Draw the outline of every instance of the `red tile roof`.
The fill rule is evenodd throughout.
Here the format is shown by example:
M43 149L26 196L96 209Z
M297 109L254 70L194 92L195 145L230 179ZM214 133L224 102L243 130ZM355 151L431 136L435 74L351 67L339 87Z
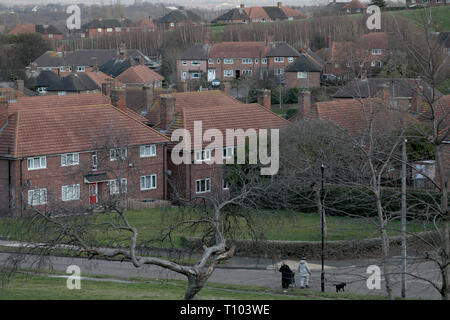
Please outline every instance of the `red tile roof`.
M156 25L154 24L153 19L149 18L144 18L146 19L142 19L139 23L139 27L144 28L142 29L147 30L156 29Z
M108 79L110 79L110 76L109 76L104 73L100 71L86 71L85 74L88 75L101 89L103 83L107 82ZM115 84L118 86L122 86L123 85L119 83Z
M281 8L283 12L284 12L286 16L291 17L296 17L303 16L300 11L292 8L288 6L282 6Z
M175 98L175 110L177 127L181 127L186 129L190 132L192 137L194 132L194 121L202 121L202 127L203 133L209 129L218 129L225 135L227 129L241 129L245 130L252 129L279 128L291 125L290 122L272 112L266 108L256 103L250 104L245 104L226 95L219 91L205 91L201 92L179 93L170 94ZM171 134L173 128L169 128L168 135ZM203 146L210 145L206 141ZM154 127L159 129L159 124ZM227 141L223 141L224 145Z
M118 76L116 79L121 82L125 84L136 83L152 83L156 81L162 81L164 78L160 75L154 71L147 67L142 65L136 65L138 66L133 66L129 68Z
M269 15L266 12L263 7L257 6L256 7L252 7L244 8L245 12L246 12L250 19L257 18L263 19L262 18L266 19L270 19Z
M11 150L11 155L16 158L40 155L46 155L93 150L100 148L117 135L117 139L126 139L133 142L129 145L138 145L152 143L161 143L168 142L168 138L111 105L98 105L62 107L32 108L20 110L10 116L11 122L0 136L0 151L4 156L9 146Z
M352 9L356 9L360 8L361 9L365 9L368 7L362 3L358 0L352 0L343 6L343 9L348 9L348 8Z
M270 48L266 46L265 42L237 42L225 42L214 44L211 49L209 55L210 58L244 58L265 57L268 52Z
M36 28L35 24L27 24L21 23L17 25L8 33L11 34L15 34L28 33L32 33L36 32Z

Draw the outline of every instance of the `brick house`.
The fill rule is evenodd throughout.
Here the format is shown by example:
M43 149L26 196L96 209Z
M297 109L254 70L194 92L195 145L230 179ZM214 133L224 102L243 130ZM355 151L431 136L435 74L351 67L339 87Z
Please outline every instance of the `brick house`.
M290 125L290 122L273 113L270 109L270 90L261 91L258 99L260 103L245 104L220 91L210 90L211 91L176 93L161 96L160 101L156 108L152 109L151 113L158 116L158 123L153 127L170 137L174 130L182 128L187 130L194 137L194 121L202 121L202 134L209 129L219 129L225 137L227 129L254 129L279 128ZM169 196L174 197L174 189L186 199L190 200L199 195L209 195L213 193L226 191L227 187L223 180L223 164L218 163L212 164L209 159L215 156L224 159L234 154L234 150L237 145L237 139L231 145L227 145L225 140L223 147L212 147L207 143L202 143L202 150L195 150L194 145L186 145L186 149L191 153L191 162L179 165L173 163L170 155L173 150L174 144L168 146L168 168L171 173L172 181L169 188Z
M328 3L327 8L328 10L333 11L338 14L348 14L365 13L367 8L367 6L359 1L360 0L352 0L349 2L336 2L336 0L331 1L333 2Z
M446 5L450 4L450 1L446 0L406 0L406 5L407 7L426 6L439 6Z
M57 210L64 208L84 210L126 191L128 198L153 200L165 198L166 192L164 172L165 164L165 144L169 141L166 137L139 121L139 116L121 107L120 99L116 99L117 108L108 103L108 98L100 94L85 95L81 94L73 97L63 96L18 98L16 102L9 104L5 98L0 98L0 213L26 213L31 205L41 210Z
M161 25L162 28L169 30L178 28L186 26L200 26L205 24L205 21L196 13L190 10L186 10L182 5L176 9L171 11L159 19L157 23Z
M185 51L177 61L177 78L181 81L200 78L202 74L207 73L207 80L210 81L217 79L224 81L230 81L234 79L238 79L242 76L249 76L262 75L263 72L273 72L278 75L283 75L285 67L295 61L301 55L298 51L288 44L284 42L224 42L211 45L207 44L197 44Z
M142 30L140 26L135 24L134 22L124 17L118 19L104 19L102 18L96 19L86 24L82 25L81 29L84 31L88 38L93 38L105 36L116 36L125 35Z
M8 33L11 34L34 33L40 33L42 36L44 40L61 40L63 39L63 35L61 31L60 31L54 26L47 23L43 25L29 24L28 24L21 23L17 25Z
M286 81L286 85L290 88L305 88L320 87L320 76L322 71L322 67L313 60L309 58L306 54L302 54L295 62L291 64L286 68L284 73L284 77Z
M335 75L345 79L351 79L365 71L369 75L378 73L390 56L389 43L389 38L387 32L371 32L356 38L354 42L346 41L329 41L327 48L322 48L316 52L325 62L324 73Z
M157 88L162 86L162 82L164 78L159 74L146 66L142 65L132 65L118 76L116 78L120 83L128 85L150 85Z

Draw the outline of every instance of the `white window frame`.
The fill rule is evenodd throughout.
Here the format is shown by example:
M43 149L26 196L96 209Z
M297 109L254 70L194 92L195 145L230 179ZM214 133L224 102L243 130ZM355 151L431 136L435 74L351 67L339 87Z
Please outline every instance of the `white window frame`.
M234 63L233 58L224 58L223 61L224 64L232 64Z
M217 58L217 64L220 64L221 60L220 58Z
M371 51L372 55L382 55L382 49L372 49Z
M121 178L121 182L120 187L122 190L119 190L119 179L113 180L109 180L110 195L114 195L122 193L127 193L127 179L125 178Z
M242 58L242 64L251 64L253 63L253 59L251 58Z
M45 188L40 188L38 189L28 190L28 205L32 206L39 205L43 205L47 204L47 189ZM35 197L34 194L38 192L39 194L39 202L35 203L35 202L31 200L36 198Z
M98 169L98 156L97 152L93 152L92 155L92 170L95 171Z
M77 72L85 72L85 66L77 66Z
M182 64L183 66L187 66L187 61L186 60L182 60Z
M45 156L41 156L39 157L32 157L27 159L27 164L29 172L31 170L47 169L46 163L47 164L46 158ZM35 166L35 162L36 160L39 161L39 165L37 166Z
M60 68L60 72L66 72L66 67L64 66L60 66L59 70Z
M201 76L200 72L194 72L191 74L191 78L193 79L197 79L201 78Z
M140 156L141 158L152 157L156 156L156 144L152 144L150 145L146 145L140 146Z
M100 33L102 33L102 28L97 28L97 32Z
M234 70L224 70L224 77L233 77L234 75Z
M206 178L204 179L200 179L196 180L196 193L198 194L211 192L211 180L210 178ZM204 188L202 188L202 181L204 184Z
M284 63L284 57L274 57L274 62L277 63Z
M300 79L307 79L308 77L308 73L306 72L297 72L297 78Z
M294 58L292 57L288 57L288 62L290 62L290 63L294 61Z
M121 154L121 160L123 160L127 158L127 148L116 148L114 149L110 149L110 161L117 161L118 157L118 150Z
M66 166L74 166L79 164L79 153L68 153L64 154L61 154L61 166L65 167ZM72 159L69 164L68 159L71 156Z
M141 176L140 179L140 189L141 191L152 190L157 189L157 174L153 174L151 175Z
M262 64L267 64L267 58L262 58L261 61Z
M106 32L109 33L113 32L113 28L106 28Z
M222 179L222 186L223 190L229 190L229 184L224 180L226 179Z
M70 185L62 186L62 201L68 201L79 200L80 198L80 184L73 184L75 185Z
M191 60L191 65L194 66L198 66L202 63L198 60L193 60L192 62Z
M235 147L223 147L222 154L222 158L225 159L229 159L233 158L235 151Z
M121 27L115 27L115 32L121 32Z
M208 60L208 64L212 64L213 66L214 62L214 59L213 58L209 58Z
M242 75L247 75L251 76L252 74L252 70L242 70Z
M208 161L212 160L211 159L211 150L207 149L203 150L198 150L194 152L195 156L194 161L196 163L200 163Z
M257 58L255 58L255 64L258 64L259 63L259 59Z

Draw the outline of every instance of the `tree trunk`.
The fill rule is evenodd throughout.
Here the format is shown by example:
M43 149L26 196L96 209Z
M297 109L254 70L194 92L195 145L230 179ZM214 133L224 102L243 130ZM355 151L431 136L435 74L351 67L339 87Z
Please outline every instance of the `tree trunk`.
M389 256L389 238L386 231L384 218L383 215L383 210L381 202L381 193L379 190L376 194L376 200L378 216L379 220L382 245L383 273L384 271L385 285L386 289L389 299L393 299L392 295L392 291L390 279Z
M198 292L200 292L211 275L215 267L211 266L208 269L196 275L188 276L188 286L185 293L184 300L195 300L197 297Z

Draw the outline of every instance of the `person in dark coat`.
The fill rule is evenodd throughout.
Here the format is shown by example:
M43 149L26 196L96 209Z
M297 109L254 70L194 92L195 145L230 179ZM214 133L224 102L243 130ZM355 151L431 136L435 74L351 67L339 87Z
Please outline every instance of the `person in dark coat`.
M279 270L280 273L281 271L282 277L282 288L286 289L287 288L288 288L292 280L292 271L288 265L287 265L283 262Z

